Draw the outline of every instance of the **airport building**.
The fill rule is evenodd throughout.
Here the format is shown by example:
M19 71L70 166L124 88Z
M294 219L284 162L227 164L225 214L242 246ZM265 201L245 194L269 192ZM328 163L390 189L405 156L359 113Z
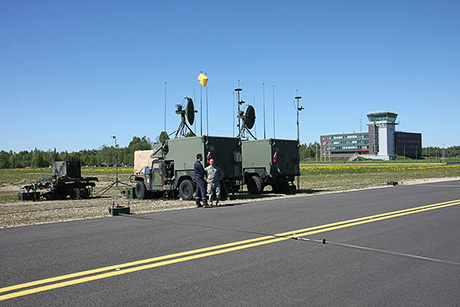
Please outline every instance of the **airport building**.
M369 121L367 132L339 133L320 136L320 144L321 148L320 155L322 161L342 159L343 160L353 160L362 155L366 158L386 160L393 160L399 155L414 158L420 157L422 148L421 133L403 132L396 131L395 128L399 123L396 121L397 113L384 111L382 112L372 112L367 115Z

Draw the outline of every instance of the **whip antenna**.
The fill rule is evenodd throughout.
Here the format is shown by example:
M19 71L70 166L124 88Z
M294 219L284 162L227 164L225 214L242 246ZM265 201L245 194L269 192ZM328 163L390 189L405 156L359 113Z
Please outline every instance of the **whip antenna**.
M266 139L266 130L265 113L265 83L263 83L263 119L264 135L264 139Z
M166 114L167 98L167 82L165 82L165 96L164 111L164 131L166 131Z
M208 136L209 134L209 125L208 108L208 90L206 86L205 90L206 98L206 130ZM207 73L204 74L207 75Z
M201 137L203 135L202 114L202 104L203 100L202 93L202 86L200 89L200 133Z
M275 87L273 84L273 136L274 140L276 138L275 135L276 131L275 126Z

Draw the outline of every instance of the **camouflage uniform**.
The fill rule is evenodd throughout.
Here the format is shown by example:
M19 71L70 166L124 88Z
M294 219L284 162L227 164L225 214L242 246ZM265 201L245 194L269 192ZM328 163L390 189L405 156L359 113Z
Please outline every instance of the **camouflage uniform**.
M210 165L205 168L205 169L207 180L210 180L207 185L207 193L209 196L209 200L212 205L212 203L214 198L213 197L214 192L215 192L216 198L216 204L220 200L220 196L221 190L220 182L223 178L224 175L222 170L218 167L214 165Z

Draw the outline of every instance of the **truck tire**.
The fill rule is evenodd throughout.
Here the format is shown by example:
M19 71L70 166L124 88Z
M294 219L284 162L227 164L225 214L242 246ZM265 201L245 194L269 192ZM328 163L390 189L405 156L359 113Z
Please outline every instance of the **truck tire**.
M182 200L190 200L194 197L193 196L194 189L192 181L188 179L186 179L182 181L179 186L179 196L180 196Z
M259 194L263 192L264 188L264 184L263 179L258 176L257 176L253 179L256 181L256 185L259 191Z
M263 190L263 180L259 176L255 175L248 177L247 184L247 188L250 194L260 194Z
M80 196L79 189L74 188L70 188L68 193L71 199L80 199Z
M140 181L139 180L136 184L135 190L136 198L140 200L145 199L146 195L146 188L144 182Z

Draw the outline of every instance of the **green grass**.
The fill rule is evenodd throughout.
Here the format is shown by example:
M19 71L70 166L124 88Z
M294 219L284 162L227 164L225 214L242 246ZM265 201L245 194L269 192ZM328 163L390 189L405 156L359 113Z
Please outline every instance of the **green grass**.
M389 181L396 181L400 182L414 179L431 178L460 177L460 164L438 164L416 163L409 164L396 162L374 163L355 163L301 163L301 190L345 190L375 186L380 186L384 185ZM17 193L21 191L21 187L27 184L31 184L41 177L49 177L53 174L51 169L0 169L0 203L7 202L17 201ZM116 177L116 168L82 168L82 177L98 177L99 182L96 188L96 192L114 181ZM125 183L129 183L129 179L133 172L133 168L118 168L118 174L119 180Z
M333 191L382 186L391 181L396 181L400 183L411 180L430 178L451 178L460 177L460 165L456 164L447 165L445 164L403 164L399 163L371 164L362 163L344 164L337 164L323 164L319 165L305 164L301 164L301 189L323 191Z
M124 205L129 202L119 193L124 190L124 186L115 187L101 198L93 198L84 200L34 201L18 201L18 193L24 185L33 183L41 177L50 177L52 173L51 169L0 169L0 228L68 220L109 216L108 207L113 202ZM414 164L392 163L385 163L302 163L299 192L310 194L325 192L343 191L357 189L386 186L388 182L393 181L403 184L409 180L431 178L460 178L460 164ZM181 208L193 207L194 201L148 200L130 200L131 212L136 213ZM99 181L96 187L96 193L114 181L116 177L115 168L83 168L82 177L98 177ZM266 199L277 195L270 193L270 188L266 187L263 195L251 195L244 193L236 195L234 202L248 201ZM121 182L129 183L129 178L133 172L132 168L121 168L118 175Z
M52 177L52 169L48 168L30 169L32 168L25 168L23 169L0 169L0 202L9 202L18 200L18 193L22 191L21 188L25 185L33 184L42 177ZM105 167L103 168L82 168L81 175L83 177L97 177L99 181L96 187L96 192L116 180L116 172L115 168L109 168ZM118 176L120 181L128 184L130 177L133 173L133 168L119 168Z

